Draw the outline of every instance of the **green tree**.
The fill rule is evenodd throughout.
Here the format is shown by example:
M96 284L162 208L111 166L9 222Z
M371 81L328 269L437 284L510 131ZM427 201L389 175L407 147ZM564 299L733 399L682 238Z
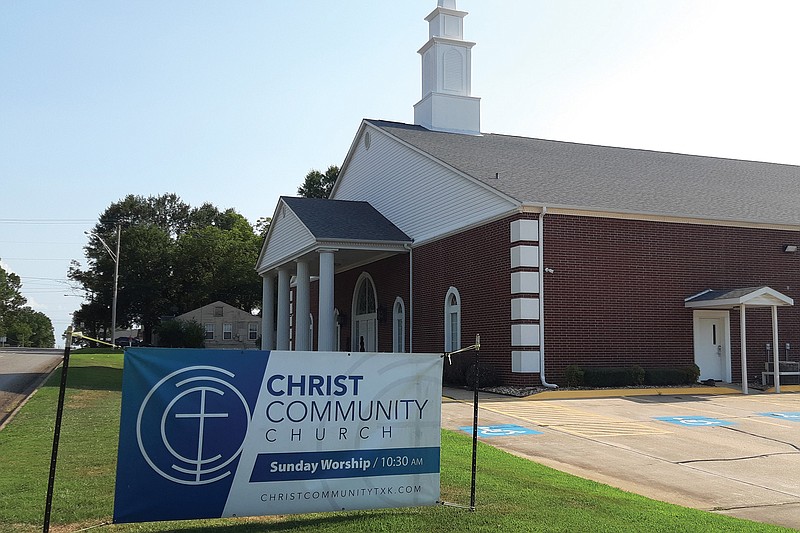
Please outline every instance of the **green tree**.
M221 224L192 230L180 236L177 241L174 262L175 276L179 283L178 296L182 309L189 310L211 302L219 300L248 311L260 306L262 293L261 280L254 269L260 250L262 240L243 216L229 209Z
M260 279L254 270L262 239L243 216L230 209L222 211L208 203L194 209L172 193L156 197L128 196L112 204L101 214L85 249L87 264L85 268L75 262L67 275L87 292L87 300L75 314L75 325L96 334L109 330L113 295L114 261L103 245L101 239L113 249L116 244L116 226L121 225L117 312L117 327L129 327L135 324L142 327L145 341L150 342L155 327L163 316L174 316L219 299L249 311L261 305Z
M338 177L339 171L339 167L334 165L330 165L324 174L317 170L313 169L305 176L304 183L298 189L298 195L307 198L328 198L335 183Z
M183 348L203 348L205 345L205 332L203 326L194 320L188 321L174 319L162 321L156 329L158 336L158 345L162 347Z
M14 345L36 347L53 347L55 343L52 323L47 316L26 306L27 301L21 293L22 284L19 276L0 267L0 336L5 336L9 344Z
M21 288L22 284L19 276L0 267L0 321L7 311L19 308L26 304L26 300L21 293Z
M7 330L7 336L9 344L23 346L41 348L50 348L55 345L55 341L52 323L48 317L42 313L25 306L19 309L9 312L6 318Z

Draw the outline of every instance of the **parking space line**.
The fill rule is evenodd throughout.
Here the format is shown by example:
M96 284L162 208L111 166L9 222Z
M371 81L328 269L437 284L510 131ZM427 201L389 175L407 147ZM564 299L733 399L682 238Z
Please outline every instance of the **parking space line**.
M608 437L668 434L672 432L650 424L643 424L622 419L599 415L577 409L550 404L510 402L498 407L481 407L485 410L508 416L544 427L548 427L566 433L584 437Z
M677 412L681 409L701 413L706 416L713 415L725 420L747 420L763 424L785 428L789 426L783 424L772 421L764 417L758 416L758 413L754 412L748 415L733 415L709 409L705 407L701 408L690 407L685 405L681 405L680 409L676 409ZM770 403L755 396L747 398L756 401L763 401L766 403ZM784 406L787 404L779 404Z

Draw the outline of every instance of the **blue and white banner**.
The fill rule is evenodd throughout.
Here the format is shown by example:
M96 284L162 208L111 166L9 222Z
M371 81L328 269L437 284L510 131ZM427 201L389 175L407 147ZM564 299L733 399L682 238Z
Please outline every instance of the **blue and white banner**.
M117 523L434 505L439 498L442 355L208 350L132 348L125 352L121 419L114 516Z

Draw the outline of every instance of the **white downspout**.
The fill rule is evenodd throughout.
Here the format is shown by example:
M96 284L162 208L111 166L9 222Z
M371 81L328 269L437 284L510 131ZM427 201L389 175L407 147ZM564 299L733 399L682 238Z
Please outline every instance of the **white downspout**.
M404 245L409 252L409 303L408 307L409 323L409 353L413 353L413 308L414 310L413 301L413 239L412 243Z
M540 379L543 386L547 388L556 389L558 385L548 383L545 376L545 327L544 304L544 273L545 275L543 246L544 242L544 217L547 211L547 207L543 206L539 216L539 243L538 247L539 261L539 324L540 328L539 332L540 348Z

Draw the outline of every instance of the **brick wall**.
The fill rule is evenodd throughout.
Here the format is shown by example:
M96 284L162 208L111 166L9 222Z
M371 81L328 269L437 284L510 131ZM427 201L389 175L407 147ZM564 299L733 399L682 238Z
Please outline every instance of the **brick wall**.
M567 365L611 366L638 364L647 367L688 365L693 363L693 312L684 307L684 298L708 289L727 289L766 285L796 299L800 296L800 254L783 253L783 245L800 241L800 234L793 232L555 215L546 215L543 228L544 262L539 269L545 280L545 368L548 381L563 384L563 371ZM476 334L481 334L482 360L498 369L508 385L538 385L539 375L512 373L510 319L510 222L521 217L535 219L537 215L522 215L501 220L413 249L414 299L413 351L417 352L441 352L444 348L444 299L451 285L461 293L462 346L473 344ZM406 308L406 348L410 339L410 304L408 294L408 255L399 255L336 275L335 306L348 317L342 328L341 348L349 350L353 291L361 272L368 272L374 280L383 317L378 324L378 351L392 350L392 308L397 295L403 298ZM770 309L747 309L748 373L753 378L763 369L766 343L772 343ZM779 308L780 345L790 341L800 354L800 309ZM733 381L740 381L739 312L730 311ZM317 283L312 284L312 311L317 325Z
M555 271L545 275L546 364L550 375L557 381L568 364L604 366L639 364L643 366L671 366L693 364L693 312L684 307L684 299L707 289L728 289L766 285L796 299L800 280L800 255L783 253L783 244L798 242L800 235L794 232L552 215L548 215L544 223L545 267ZM748 374L752 377L762 371L765 358L764 344L772 342L770 308L747 310ZM790 342L800 348L800 315L795 308L780 308L778 314L780 343ZM739 312L731 312L731 345L733 381L741 380L739 321Z

